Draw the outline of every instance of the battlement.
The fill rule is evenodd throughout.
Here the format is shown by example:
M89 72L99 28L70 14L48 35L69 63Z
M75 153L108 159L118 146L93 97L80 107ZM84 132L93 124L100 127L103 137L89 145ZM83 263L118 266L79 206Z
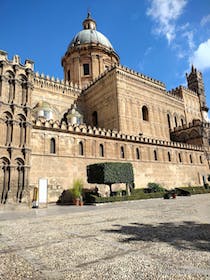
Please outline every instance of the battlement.
M32 69L30 70L34 71L34 62L32 60L26 59L24 64L22 64L19 56L18 55L14 55L11 61L10 59L9 61L8 57L8 53L6 51L0 50L0 63L4 62L6 63L20 66L21 68Z
M178 87L176 87L176 88L169 91L167 91L167 95L168 95L175 98L179 100L183 100L182 87L180 86Z
M163 88L164 89L165 89L165 85L164 83L160 81L143 74L136 71L127 67L122 65L119 65L115 67L119 70L125 71L125 72L140 78L146 81L147 82L149 82L159 86Z
M60 80L59 78L50 77L49 75L39 74L39 72L36 72L34 75L34 85L43 89L47 88L46 89L62 93L63 94L72 94L72 92L78 95L80 94L82 89L81 88L78 84L76 84L64 82L64 80Z
M187 129L198 126L209 127L210 124L209 123L205 123L207 124L201 122L201 120L197 119L194 120L187 125L188 124L185 124L182 126L175 127L172 131L171 129L171 132L177 132Z
M86 135L95 137L106 138L121 141L131 142L154 145L155 146L159 146L172 147L191 150L202 151L202 147L194 145L184 143L168 141L157 139L150 138L139 135L128 135L116 130L101 128L92 127L92 126L84 124L72 124L68 125L64 122L55 121L51 120L48 121L40 118L39 120L34 119L32 120L34 130L35 129L52 130L65 133L70 133L75 134Z
M113 71L114 69L117 70L117 73L122 74L129 74L133 76L138 79L140 78L144 80L144 82L148 82L151 84L149 85L157 86L163 90L165 90L165 84L160 81L157 80L143 74L135 71L127 67L126 66L113 64L96 78L94 80L84 87L83 86L83 90L85 90L90 87L94 84L99 80L104 77L107 73Z

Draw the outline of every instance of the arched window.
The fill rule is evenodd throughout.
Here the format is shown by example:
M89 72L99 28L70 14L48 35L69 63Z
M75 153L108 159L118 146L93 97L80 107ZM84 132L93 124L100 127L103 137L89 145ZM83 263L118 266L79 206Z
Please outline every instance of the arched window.
M169 151L168 152L168 160L170 163L171 159L171 155Z
M157 151L155 149L154 152L154 160L157 161L158 159L157 155Z
M84 76L89 75L90 75L90 71L89 64L83 64L83 70Z
M0 194L1 203L5 204L7 200L8 197L8 193L10 188L10 167L9 160L6 158L1 158L0 161L0 186L3 186L0 189L1 193Z
M13 72L9 71L7 71L5 75L7 79L8 85L8 103L10 103L15 97L15 85L14 76Z
M136 148L136 159L140 160L138 159L140 159L140 153L139 148Z
M51 138L50 141L50 152L51 154L55 154L56 152L56 142L54 138Z
M181 120L181 126L184 126L184 121L182 117Z
M168 124L169 129L171 129L171 125L170 116L171 115L167 114L167 118Z
M97 127L98 125L98 115L96 111L94 111L92 115L92 122L93 126Z
M68 69L67 76L68 81L70 81L71 77L70 73L70 69L69 71Z
M120 154L121 158L125 158L124 149L124 147L122 145L120 149Z
M7 112L6 114L5 112L5 116L6 132L6 145L11 145L13 136L13 121L12 116L11 114Z
M22 147L26 142L26 126L25 117L21 115L19 117L19 121L20 137L20 147Z
M100 144L99 147L99 153L100 157L104 157L104 148L103 144Z
M203 162L201 154L200 157L200 162L202 165Z
M21 203L22 198L24 189L25 187L25 173L24 162L20 159L18 159L17 162L17 176L18 180L17 185L17 189L16 198L17 202Z
M174 116L175 127L179 126L177 124L177 118L178 117Z
M82 141L80 141L79 144L79 155L84 155L84 150Z
M178 154L179 160L180 164L182 162L182 158L180 153Z
M24 105L28 102L28 98L27 85L27 79L24 75L20 75L20 79L22 92L21 94L22 94L21 100L21 104Z
M144 121L149 121L149 117L148 108L145 106L143 106L142 109L142 117Z
M190 153L189 157L190 159L190 163L193 163L192 155Z

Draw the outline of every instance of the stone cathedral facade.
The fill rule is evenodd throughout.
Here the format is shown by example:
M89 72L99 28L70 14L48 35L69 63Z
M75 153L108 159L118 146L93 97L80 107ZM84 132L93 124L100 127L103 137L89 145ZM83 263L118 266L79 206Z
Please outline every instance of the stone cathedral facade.
M96 23L89 14L83 22L83 29L75 35L61 61L64 72L64 80L57 79L34 72L34 62L27 59L23 65L16 54L10 62L5 51L0 51L0 194L1 204L10 203L18 203L30 200L33 188L38 186L39 178L46 178L48 182L48 201L56 201L63 189L69 188L75 178L83 178L86 187L91 187L86 181L86 166L93 163L109 161L131 162L134 168L135 184L136 188L145 187L150 182L157 182L168 188L179 186L198 185L205 183L209 172L209 125L207 116L208 110L206 101L202 74L193 66L190 73L186 75L188 87L180 86L168 92L164 83L122 66L118 55L109 41L103 34L96 30Z

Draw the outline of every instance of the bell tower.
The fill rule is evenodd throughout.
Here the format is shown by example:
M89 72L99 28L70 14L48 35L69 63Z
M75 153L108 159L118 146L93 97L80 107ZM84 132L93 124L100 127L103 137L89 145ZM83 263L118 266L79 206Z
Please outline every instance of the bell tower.
M203 121L207 121L208 119L208 112L209 108L207 107L206 98L202 73L199 71L192 65L191 71L189 75L187 73L186 75L188 86L189 89L197 93L198 96L200 101L200 106L203 119Z

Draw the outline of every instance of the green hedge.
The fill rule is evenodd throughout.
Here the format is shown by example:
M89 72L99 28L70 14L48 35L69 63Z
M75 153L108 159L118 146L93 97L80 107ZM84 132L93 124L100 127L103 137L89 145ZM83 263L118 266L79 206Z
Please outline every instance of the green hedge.
M108 184L108 185L116 183L133 183L134 179L133 168L131 163L111 162L107 162L105 163L101 163L89 165L87 167L87 173L88 183L104 184Z
M182 187L181 189L188 191L193 195L196 194L201 194L210 193L210 188L208 189L207 189L202 186L197 186L193 187Z
M167 191L163 192L164 191L159 192L147 193L143 192L146 190L141 188L142 189L134 189L132 192L130 196L124 195L126 196L119 196L103 197L99 197L95 195L90 194L88 197L88 201L87 199L86 202L93 203L104 203L121 201L138 200L142 199L159 198L163 198L164 194L168 192ZM198 186L199 187L194 186L196 187L185 187L179 188L188 191L193 195L194 194L201 194L210 193L210 189L205 189L204 187Z
M124 201L135 200L146 199L155 198L159 198L163 197L163 193L146 193L142 192L137 195L123 196L117 196L103 197L99 197L94 195L90 195L90 203L104 203L111 202Z

